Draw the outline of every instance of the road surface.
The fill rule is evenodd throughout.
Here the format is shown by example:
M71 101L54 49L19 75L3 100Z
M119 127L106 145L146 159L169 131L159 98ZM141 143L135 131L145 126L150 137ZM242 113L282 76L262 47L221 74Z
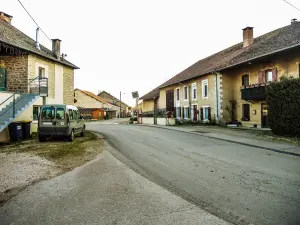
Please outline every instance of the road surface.
M112 152L115 156L147 178L217 216L235 224L242 224L267 225L271 224L286 225L300 225L300 157L283 154L209 138L198 135L185 133L157 128L132 125L120 125L90 124L87 128L101 133L116 150Z

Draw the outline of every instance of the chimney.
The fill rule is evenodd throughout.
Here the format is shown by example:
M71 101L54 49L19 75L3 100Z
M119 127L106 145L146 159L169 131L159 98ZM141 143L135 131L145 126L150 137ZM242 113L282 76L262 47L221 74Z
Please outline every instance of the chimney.
M291 24L294 24L298 22L299 21L295 18L291 20Z
M10 24L11 24L11 21L13 17L5 13L0 11L0 20L3 20Z
M243 47L247 47L251 45L251 43L252 45L254 41L253 36L253 27L247 27L243 29Z
M39 28L36 28L36 48L40 50L39 39Z
M57 39L52 39L52 52L55 57L59 60L60 60L60 46L61 40Z

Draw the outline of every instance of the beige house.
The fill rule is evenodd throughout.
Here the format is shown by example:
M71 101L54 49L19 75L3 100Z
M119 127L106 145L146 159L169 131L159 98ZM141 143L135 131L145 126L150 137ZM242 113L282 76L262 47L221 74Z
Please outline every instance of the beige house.
M5 136L6 131L5 128L13 121L28 120L32 121L32 131L36 131L37 120L40 106L44 104L73 104L74 74L74 70L79 68L62 57L60 46L62 42L58 39L52 39L52 51L39 44L38 40L33 40L11 24L12 16L11 16L0 11L0 104L0 135ZM39 32L37 28L37 37Z
M112 104L119 107L119 109L121 104L121 117L123 117L127 116L131 107L129 107L126 103L125 104L122 100L120 105L120 99L117 98L109 93L105 91L101 91L98 95L99 97L103 98L103 99L111 104ZM120 110L119 111L120 113Z
M176 118L178 121L191 120L197 122L209 122L213 121L231 124L241 124L248 127L268 127L268 108L266 102L266 97L265 88L270 82L279 81L281 76L290 76L299 78L300 72L300 22L292 20L291 24L255 38L253 34L253 27L246 27L242 32L243 41L237 44L215 54L199 61L162 84L142 97L143 101L143 112L164 110L172 113L172 117Z
M83 90L77 89L75 89L74 92L74 105L80 108L91 109L102 109L109 114L109 118L116 118L119 113L120 108L119 107L108 102L107 101L91 92Z

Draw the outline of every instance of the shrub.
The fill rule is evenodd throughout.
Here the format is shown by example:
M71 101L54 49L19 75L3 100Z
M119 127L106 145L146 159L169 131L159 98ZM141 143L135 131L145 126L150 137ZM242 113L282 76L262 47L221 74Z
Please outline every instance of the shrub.
M282 77L279 82L273 82L266 87L266 93L268 108L268 115L270 127L273 133L278 135L289 136L300 136L300 79Z

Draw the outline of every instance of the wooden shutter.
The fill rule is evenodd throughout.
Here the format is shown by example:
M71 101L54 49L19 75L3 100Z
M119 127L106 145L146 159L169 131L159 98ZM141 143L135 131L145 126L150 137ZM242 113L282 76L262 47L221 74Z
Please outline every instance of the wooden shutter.
M201 106L200 111L200 117L203 122L203 108Z
M258 83L263 83L264 81L263 76L264 78L263 74L264 76L264 72L263 71L259 71L258 74Z
M277 68L273 68L272 73L272 81L277 81Z
M208 120L211 120L211 107L208 107Z

